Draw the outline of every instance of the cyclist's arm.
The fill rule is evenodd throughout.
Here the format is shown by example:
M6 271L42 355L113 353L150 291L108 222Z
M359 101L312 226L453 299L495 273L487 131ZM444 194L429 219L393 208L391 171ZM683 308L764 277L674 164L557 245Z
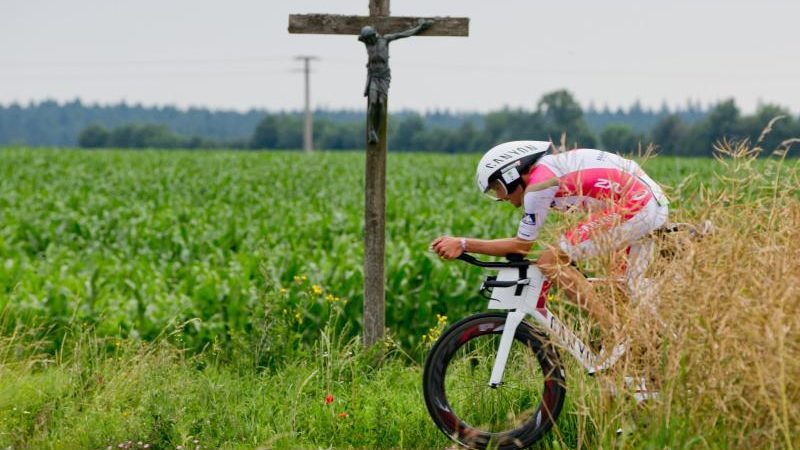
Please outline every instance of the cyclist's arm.
M558 188L558 179L553 177L547 180L528 186L525 191L523 204L525 211L525 215L521 221L517 236L513 238L487 240L475 239L465 239L465 251L469 253L476 253L493 256L504 256L508 254L516 254L527 255L531 248L540 228L543 223Z
M525 215L520 224L517 236L512 238L485 240L477 239L460 238L445 236L439 237L432 242L431 249L445 259L452 259L457 257L465 251L469 253L476 253L493 256L504 256L508 254L518 254L527 255L543 223L558 189L558 179L553 176L547 179L528 186L524 195L524 203Z
M558 190L558 183L556 178L530 186L526 189L523 200L525 214L520 223L517 235L517 239L531 242L537 238L540 230L544 222Z
M479 239L465 239L466 249L467 253L475 253L494 256L504 256L508 254L516 254L527 255L532 246L533 242L514 237L515 238L507 238L487 240Z
M441 236L431 243L431 250L444 259L452 259L457 257L463 253L464 249L470 253L476 253L495 256L504 256L512 253L526 255L531 247L533 242L515 238L486 240L445 236Z

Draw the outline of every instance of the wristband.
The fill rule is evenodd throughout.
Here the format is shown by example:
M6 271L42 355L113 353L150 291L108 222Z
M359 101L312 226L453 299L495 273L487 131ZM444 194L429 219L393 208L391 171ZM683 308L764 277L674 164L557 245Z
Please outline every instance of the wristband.
M459 243L460 241L460 246L462 250L462 252L466 253L466 239L464 238L460 238Z

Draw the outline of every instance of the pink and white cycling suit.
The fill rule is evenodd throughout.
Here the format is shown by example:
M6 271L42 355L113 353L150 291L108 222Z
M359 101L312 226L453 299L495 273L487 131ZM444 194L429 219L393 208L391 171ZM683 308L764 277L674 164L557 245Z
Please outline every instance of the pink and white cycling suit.
M597 255L602 243L609 251L630 246L627 279L642 275L649 261L649 246L637 245L636 241L663 225L667 217L668 203L660 187L635 162L604 151L592 149L578 149L565 152L545 155L533 166L527 180L528 187L558 177L558 185L540 190L526 192L524 198L525 215L519 226L518 237L527 240L535 240L550 208L566 211L581 210L589 213L587 217L563 235L559 243L560 248L574 260Z

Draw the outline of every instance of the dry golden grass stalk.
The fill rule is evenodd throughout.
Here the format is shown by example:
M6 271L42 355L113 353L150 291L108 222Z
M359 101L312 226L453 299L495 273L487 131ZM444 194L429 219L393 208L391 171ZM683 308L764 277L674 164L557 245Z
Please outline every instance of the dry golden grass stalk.
M672 244L682 249L670 260L658 259L650 269L659 286L658 299L652 304L630 302L626 305L624 333L634 344L617 372L608 376L621 381L622 375L641 374L661 389L660 397L649 405L649 417L668 427L673 423L680 423L696 436L714 436L713 442L730 448L797 448L800 434L800 239L797 234L800 229L800 172L796 163L784 161L785 152L765 161L755 161L761 150L752 148L745 142L724 142L715 147L722 170L718 175L722 188L712 194L700 198L706 203L693 211L702 211L703 217L671 217L680 221L712 220L715 233L700 240L692 240L678 234L670 237ZM630 403L617 405L618 413L632 412Z

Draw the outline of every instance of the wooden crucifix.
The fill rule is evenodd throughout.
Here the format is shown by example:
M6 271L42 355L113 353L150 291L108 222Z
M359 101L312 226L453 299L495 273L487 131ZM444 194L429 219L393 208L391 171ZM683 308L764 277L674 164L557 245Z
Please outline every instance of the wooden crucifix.
M354 16L323 14L289 15L289 33L359 35L359 40L366 44L368 55L368 78L364 95L368 97L366 136L365 226L364 299L363 337L365 346L370 346L384 338L385 296L385 274L384 265L385 243L385 217L386 197L385 192L387 141L387 107L390 76L388 62L388 43L395 39L414 35L429 36L468 36L469 19L445 17L390 17L390 0L369 0L369 16Z

